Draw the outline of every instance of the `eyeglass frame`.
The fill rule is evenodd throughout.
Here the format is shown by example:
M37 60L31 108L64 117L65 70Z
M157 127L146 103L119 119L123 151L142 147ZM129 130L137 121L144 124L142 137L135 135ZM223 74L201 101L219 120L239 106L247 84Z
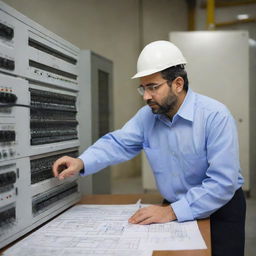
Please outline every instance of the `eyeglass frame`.
M169 81L167 81L167 80L159 84L153 84L145 86L144 86L141 85L137 87L137 90L140 95L143 96L145 92L146 91L152 95L155 94L156 90L160 89L158 88Z

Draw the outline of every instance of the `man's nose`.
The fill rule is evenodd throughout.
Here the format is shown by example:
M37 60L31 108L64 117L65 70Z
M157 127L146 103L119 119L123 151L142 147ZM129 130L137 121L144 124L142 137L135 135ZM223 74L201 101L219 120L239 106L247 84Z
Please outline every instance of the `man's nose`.
M145 89L143 96L144 101L146 101L152 99L152 95L146 90Z

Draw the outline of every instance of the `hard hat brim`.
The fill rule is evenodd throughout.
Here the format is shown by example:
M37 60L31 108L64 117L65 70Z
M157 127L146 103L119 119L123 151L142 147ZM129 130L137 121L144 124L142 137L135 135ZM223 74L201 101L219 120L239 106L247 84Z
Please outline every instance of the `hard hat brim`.
M142 77L150 75L158 72L162 70L155 69L151 69L153 70L142 71L135 74L131 79L139 78Z
M130 78L133 79L138 78L150 75L161 71L173 66L175 66L183 64L187 64L187 62L184 58L184 60L181 60L179 64L178 62L176 65L171 64L163 66L158 68L146 70L136 73L133 77Z

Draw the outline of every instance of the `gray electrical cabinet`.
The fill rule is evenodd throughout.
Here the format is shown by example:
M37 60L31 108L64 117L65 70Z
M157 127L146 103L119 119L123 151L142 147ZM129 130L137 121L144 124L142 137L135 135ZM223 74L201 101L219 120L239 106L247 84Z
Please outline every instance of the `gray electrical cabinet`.
M78 201L81 195L77 176L61 181L53 177L51 169L53 162L58 158L64 155L75 157L79 155L79 122L77 113L79 112L78 96L80 88L79 79L79 63L80 49L59 37L26 17L12 8L0 1L0 248L4 246L63 211ZM83 110L88 112L90 107Z
M80 134L80 140L81 144L80 149L80 154L82 152L99 138L109 132L113 130L113 103L112 95L113 90L112 86L113 82L113 65L111 61L89 50L81 50L80 57L80 82L81 86L79 96L79 101L81 105L80 110L80 130L82 134ZM89 178L81 179L81 185L82 193L104 194L111 193L111 168L108 167ZM91 109L88 113L87 109Z

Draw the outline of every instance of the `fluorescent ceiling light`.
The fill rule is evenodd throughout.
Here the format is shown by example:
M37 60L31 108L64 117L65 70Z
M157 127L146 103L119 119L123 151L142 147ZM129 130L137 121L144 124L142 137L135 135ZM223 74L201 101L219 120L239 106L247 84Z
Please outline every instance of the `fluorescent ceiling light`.
M244 20L249 18L249 15L247 14L238 14L237 17L238 20Z

